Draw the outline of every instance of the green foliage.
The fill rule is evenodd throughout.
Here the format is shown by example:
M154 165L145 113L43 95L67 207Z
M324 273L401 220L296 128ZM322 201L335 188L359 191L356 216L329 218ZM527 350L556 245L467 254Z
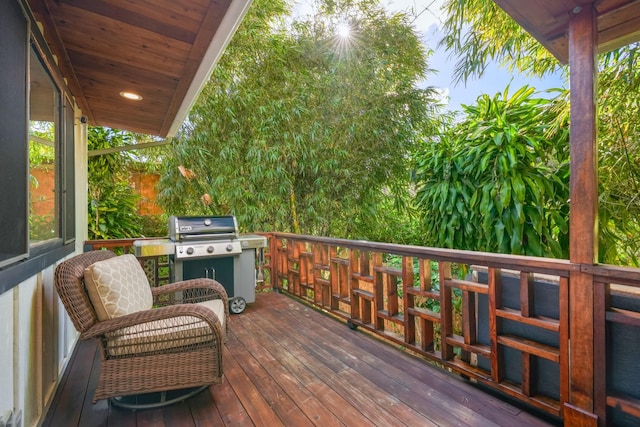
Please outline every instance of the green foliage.
M599 257L601 262L638 266L640 251L640 225L637 220L640 216L640 139L639 123L640 113L640 101L637 95L640 90L640 53L637 44L623 48L602 57L599 78L599 92L598 119L599 133L598 137L599 175L599 218L600 224Z
M640 225L637 220L640 216L640 202L637 196L640 185L640 168L635 159L640 157L637 129L640 118L637 96L640 81L638 58L638 43L599 55L599 82L598 86L599 130L598 138L599 176L599 261L624 265L640 265ZM562 68L544 48L519 26L491 0L448 0L445 5L448 16L444 26L445 37L442 42L458 59L455 76L458 81L466 81L469 77L482 75L489 61L495 61L510 69L534 75L542 75ZM559 114L568 118L569 110L568 93L557 102L564 105Z
M162 163L164 158L169 150L167 141L161 138L150 135L140 134L135 133L130 135L137 145L161 142L166 144L149 147L149 146L136 150L132 150L128 152L128 160L126 164L128 173L133 171L153 173L159 172L162 168Z
M165 159L159 197L168 212L180 214L235 214L240 225L250 230L273 230L392 241L411 238L409 227L399 230L387 228L389 221L398 221L397 208L407 205L410 195L408 170L411 155L420 137L433 131L436 106L432 89L419 89L416 84L425 78L427 53L404 15L388 16L377 1L320 2L315 16L285 26L284 19L287 13L284 3L256 0L252 6L192 112L182 134L172 143L172 154ZM336 26L343 22L350 23L352 36L347 40L336 37ZM179 166L189 169L194 174L180 175ZM203 194L211 196L210 205L200 201Z
M141 225L140 235L144 237L160 237L168 235L168 231L167 227L168 219L165 215L141 215L139 218Z
M541 75L558 71L563 68L555 58L520 26L492 0L447 0L443 7L447 15L443 28L445 35L440 43L450 52L458 57L453 79L458 82L466 82L471 76L482 76L489 62L494 61L509 69L533 75Z
M30 124L29 161L30 170L29 181L30 187L32 191L40 186L40 182L34 174L34 170L38 169L42 171L53 171L55 168L55 136L54 123L43 121L32 121ZM50 210L44 213L40 210L34 208L33 204L44 200L35 200L31 195L30 202L29 227L30 239L33 242L45 240L56 237L58 225L54 213Z
M56 220L54 215L36 215L32 214L29 218L29 223L30 239L33 241L44 240L53 236L55 236L57 224Z
M568 180L569 166L568 133L565 126L551 128L555 114L553 101L533 97L534 89L525 86L509 97L508 90L491 98L486 95L479 97L476 105L463 107L465 116L462 121L430 143L416 157L416 180L419 185L416 202L423 216L428 244L441 247L541 256L568 257Z
M31 167L45 165L53 167L55 160L55 150L53 143L50 145L46 145L39 142L30 142L29 147L29 162ZM38 133L34 132L38 136L49 141L54 141L53 136L47 133L41 132Z
M130 163L131 157L125 152L113 153L90 157L88 163L89 205L89 214L88 223L89 239L111 239L137 237L141 236L141 225L136 212L139 197L129 183L129 175L126 165ZM89 150L101 149L129 144L135 139L133 134L106 128L90 127L88 132Z

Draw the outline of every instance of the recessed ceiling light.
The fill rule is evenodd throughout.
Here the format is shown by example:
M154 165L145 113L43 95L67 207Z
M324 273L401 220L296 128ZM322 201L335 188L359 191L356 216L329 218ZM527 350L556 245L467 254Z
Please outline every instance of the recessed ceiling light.
M137 93L125 91L123 91L118 94L123 97L130 100L139 101L143 99L143 97Z

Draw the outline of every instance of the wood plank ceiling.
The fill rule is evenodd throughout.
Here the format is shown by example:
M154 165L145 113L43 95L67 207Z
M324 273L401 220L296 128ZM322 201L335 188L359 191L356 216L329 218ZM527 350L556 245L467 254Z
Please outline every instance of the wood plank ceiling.
M242 18L251 0L28 0L35 17L43 27L45 36L74 97L91 124L162 136L173 134L188 111L199 90ZM136 93L143 97L139 102L126 99L119 94L127 91Z
M73 94L91 124L100 125L163 136L174 133L195 99L201 86L244 14L250 0L30 0L29 4L36 18L43 27L45 35ZM600 0L593 2L577 0L494 0L563 63L568 61L567 31L569 15L574 8L593 4L598 14L599 51L604 52L640 39L640 0ZM125 99L119 93L124 91L139 93L143 99L137 102Z
M636 41L640 40L640 1L634 0L600 0L596 1L574 0L494 0L496 4L503 9L527 31L541 43L563 64L568 63L568 32L569 16L575 8L594 6L598 17L598 52L603 53Z

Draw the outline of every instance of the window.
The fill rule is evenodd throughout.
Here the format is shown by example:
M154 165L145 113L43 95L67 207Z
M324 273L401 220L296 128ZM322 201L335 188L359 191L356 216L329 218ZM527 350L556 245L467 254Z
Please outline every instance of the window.
M30 102L29 143L29 238L31 246L40 244L49 240L60 237L60 219L58 215L60 204L60 181L57 168L58 164L57 160L60 156L60 140L59 136L60 124L61 96L59 91L35 51L32 48L29 69Z
M29 24L34 21L26 8L16 1L0 2L0 149L2 153L0 157L0 293L10 289L73 251L75 238L74 149L75 136L73 104L63 79L37 27Z

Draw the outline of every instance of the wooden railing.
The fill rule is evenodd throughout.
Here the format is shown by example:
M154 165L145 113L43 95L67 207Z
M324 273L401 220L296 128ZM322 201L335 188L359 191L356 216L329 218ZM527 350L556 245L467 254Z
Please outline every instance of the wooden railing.
M596 285L594 296L594 318L595 364L594 368L596 393L597 397L594 412L599 416L602 425L640 425L640 364L637 360L640 356L640 269L610 266L585 266L583 270L593 275Z
M272 273L275 288L284 290L318 307L344 319L349 325L362 328L453 371L558 417L562 417L563 403L570 402L569 357L569 280L572 270L592 274L595 279L594 312L594 350L595 366L594 411L601 425L640 425L640 364L636 362L640 351L640 269L622 267L578 265L562 260L504 255L354 241L275 233L271 237Z
M343 319L351 326L362 328L451 370L556 416L561 416L561 403L568 398L568 277L573 266L566 261L344 240L274 233L271 242L273 285ZM550 308L547 295L550 291L556 295Z
M258 290L274 289L295 296L318 308L341 318L351 327L366 330L408 351L418 354L440 366L560 418L564 402L570 402L569 356L569 289L571 272L581 271L595 276L594 317L595 392L593 413L597 415L600 425L640 424L640 365L636 361L640 346L640 270L622 267L577 265L565 260L516 256L327 238L268 232L269 244L262 267L264 279ZM88 248L113 247L114 242L87 242ZM130 247L132 241L117 241Z

